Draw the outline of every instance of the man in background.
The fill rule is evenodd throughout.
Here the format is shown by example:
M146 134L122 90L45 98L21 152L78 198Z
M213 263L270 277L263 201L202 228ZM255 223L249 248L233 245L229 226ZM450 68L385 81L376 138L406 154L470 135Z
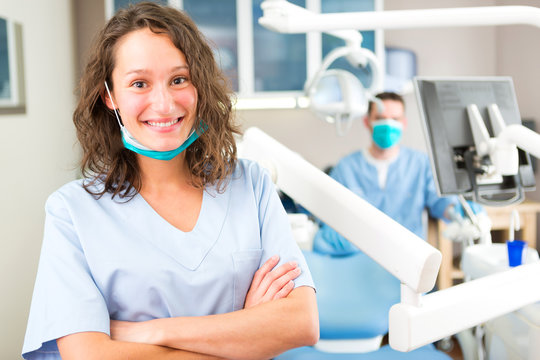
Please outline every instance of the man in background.
M330 176L362 198L420 237L426 239L426 232L422 215L426 207L432 217L450 220L454 207L459 204L457 197L439 197L436 190L429 160L427 154L400 145L400 141L407 124L403 97L395 93L386 92L376 95L376 101L370 102L368 114L364 119L365 126L371 131L372 139L370 146L345 157L331 170ZM323 224L314 239L314 251L334 255L349 255L360 250L327 225Z

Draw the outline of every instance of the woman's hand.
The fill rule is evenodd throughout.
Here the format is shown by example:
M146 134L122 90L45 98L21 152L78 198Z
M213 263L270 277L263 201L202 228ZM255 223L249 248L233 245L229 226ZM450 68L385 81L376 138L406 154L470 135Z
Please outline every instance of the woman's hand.
M286 297L294 288L294 279L300 275L301 271L296 262L288 262L274 269L279 260L279 256L275 255L265 262L257 271L254 276L249 290L246 297L244 308L248 308L253 307L259 304Z

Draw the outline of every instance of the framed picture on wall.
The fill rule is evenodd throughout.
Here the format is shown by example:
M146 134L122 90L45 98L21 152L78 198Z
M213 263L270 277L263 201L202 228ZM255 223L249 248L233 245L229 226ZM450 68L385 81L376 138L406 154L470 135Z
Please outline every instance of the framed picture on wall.
M24 110L25 104L25 97L22 48L22 26L19 24L8 19L0 17L0 112L7 112L19 110Z

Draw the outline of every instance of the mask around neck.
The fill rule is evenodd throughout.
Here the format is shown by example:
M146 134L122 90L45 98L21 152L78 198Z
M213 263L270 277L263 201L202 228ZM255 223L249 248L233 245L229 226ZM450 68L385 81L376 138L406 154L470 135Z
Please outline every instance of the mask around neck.
M194 129L188 138L177 148L172 150L166 151L160 151L152 150L138 142L128 131L123 125L121 130L124 147L134 152L147 157L159 160L163 160L167 161L172 159L181 153L195 141L199 136L199 135ZM205 127L201 126L201 131L204 133Z

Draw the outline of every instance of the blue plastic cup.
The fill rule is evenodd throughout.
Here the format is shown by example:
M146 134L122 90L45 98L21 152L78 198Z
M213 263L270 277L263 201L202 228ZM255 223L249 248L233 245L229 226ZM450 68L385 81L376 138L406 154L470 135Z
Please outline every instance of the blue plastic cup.
M521 265L523 262L523 258L525 251L524 251L527 247L527 242L520 240L516 240L512 241L507 241L508 256L509 262L509 267L513 267Z

